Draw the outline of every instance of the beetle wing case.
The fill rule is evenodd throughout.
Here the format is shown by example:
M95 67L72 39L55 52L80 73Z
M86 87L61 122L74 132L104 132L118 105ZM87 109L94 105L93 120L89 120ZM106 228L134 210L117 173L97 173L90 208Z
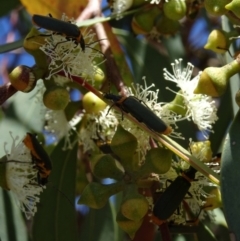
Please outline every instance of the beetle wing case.
M191 185L191 183L181 176L178 176L164 192L157 201L155 205L154 206L153 213L155 216L161 220L166 220L171 216L181 203L188 191Z

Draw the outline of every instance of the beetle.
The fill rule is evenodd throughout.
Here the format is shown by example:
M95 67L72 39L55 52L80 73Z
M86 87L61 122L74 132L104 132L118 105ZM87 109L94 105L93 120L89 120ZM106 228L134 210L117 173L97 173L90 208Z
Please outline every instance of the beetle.
M137 98L133 96L122 96L108 93L104 95L104 99L105 98L114 102L114 105L118 106L121 110L127 113L130 113L134 118L140 122L142 122L150 129L158 133L165 134L170 134L172 130L173 129L164 122L146 105L142 104L140 100Z
M34 24L41 28L43 28L54 32L58 34L61 34L65 36L67 40L72 39L73 39L77 46L79 43L83 52L85 49L85 42L80 30L77 25L54 18L50 15L48 16L44 16L35 14L32 16L32 20Z
M30 150L33 161L35 163L36 167L38 170L38 184L40 185L44 185L48 183L48 178L51 172L52 168L52 164L50 159L48 155L44 149L40 144L34 135L30 133L27 133L26 137L23 140L24 145Z
M156 202L153 209L153 220L156 224L160 225L171 216L174 212L179 206L187 193L191 185L191 182L194 180L197 170L190 166L189 169L185 170L182 174L182 175L177 177L166 189Z

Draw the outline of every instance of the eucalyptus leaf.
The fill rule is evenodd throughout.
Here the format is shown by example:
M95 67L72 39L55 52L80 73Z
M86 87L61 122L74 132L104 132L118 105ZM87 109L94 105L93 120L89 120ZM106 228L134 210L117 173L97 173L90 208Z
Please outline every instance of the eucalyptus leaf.
M7 52L23 47L23 43L24 39L22 39L9 43L1 45L0 46L0 53L4 53Z
M225 141L222 154L221 163L221 188L223 204L227 222L230 230L235 234L237 240L240 240L240 230L239 226L240 222L240 197L239 193L240 187L240 176L239 172L240 168L240 112L239 110L231 126L228 134Z
M146 157L145 163L141 166L141 168L139 172L143 175L149 174L153 172L154 173L161 174L165 173L169 170L171 166L172 156L172 152L169 150L165 148L159 148L161 147L157 148L154 148L148 151Z
M123 190L123 184L120 182L118 182L106 185L100 184L101 183L92 182L85 187L81 196L78 202L78 204L83 204L88 206L92 208L99 209L103 207L107 204L109 197Z
M77 151L77 146L76 144L72 150L63 151L64 141L63 139L53 151L50 157L53 165L53 169L50 175L50 181L40 197L40 202L38 206L38 210L34 218L33 231L33 241L64 241L69 240L73 241L78 240L77 225L76 213L73 205L75 198L75 190Z
M115 214L109 202L103 208L98 210L94 209L90 209L89 213L87 215L84 220L80 230L80 239L78 240L89 241L100 241L113 240L117 240L116 237L117 233L116 229L117 229L115 221Z
M111 148L114 153L115 154L119 157L124 168L126 170L132 169L135 166L133 162L134 162L134 154L136 151L137 145L138 145L136 137L129 132L124 129L121 125L118 125L117 131L116 132L112 140L111 144Z

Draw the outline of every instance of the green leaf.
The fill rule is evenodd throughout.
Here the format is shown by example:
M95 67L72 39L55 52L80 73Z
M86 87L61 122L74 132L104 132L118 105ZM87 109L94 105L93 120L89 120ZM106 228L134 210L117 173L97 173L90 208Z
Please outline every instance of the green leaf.
M99 155L94 155L91 159L90 165L91 169L92 170L94 175L99 178L112 178L116 180L120 180L122 179L124 174L120 167L115 160L111 155L97 154Z
M27 241L27 232L25 222L19 206L16 205L16 198L11 191L0 190L0 214L1 212L0 219L1 226L0 231L0 240L5 241Z
M3 3L3 0L1 6L0 11L0 17L7 14L12 10L20 5L20 1L18 0L7 0L9 1L4 1Z
M142 165L140 170L139 171L141 174L143 176L147 174L154 173L161 174L165 173L169 170L171 166L172 156L172 152L169 150L165 148L159 148L154 148L148 151L146 157L146 159L144 165Z
M118 125L117 131L116 132L112 140L111 144L111 148L114 153L115 154L119 157L123 166L125 170L132 170L134 167L135 166L134 155L136 151L137 145L138 145L136 137L129 132L124 129L121 125Z
M38 210L34 218L33 231L33 241L64 241L69 240L73 241L78 240L76 215L75 210L73 205L75 200L76 163L77 159L77 146L76 144L72 150L63 151L64 141L63 139L53 151L50 157L53 163L53 169L50 175L50 182L47 187L43 192L40 198L40 203L38 206ZM62 193L55 189L58 188Z
M123 190L124 187L122 183L120 182L113 183L106 185L94 182L89 183L84 189L82 194L78 202L78 204L82 204L87 205L92 208L99 209L105 206L108 201L109 197Z
M29 129L33 130L37 132L41 132L43 127L44 120L43 116L44 112L43 104L36 96L37 92L39 91L37 87L34 90L29 93L25 93L19 92L13 97L13 107L15 111L15 113L18 119Z
M240 187L240 178L239 174L240 168L240 110L239 110L231 126L228 134L225 141L222 154L221 163L221 188L223 205L226 216L226 218L229 228L236 236L236 240L240 240L240 231L239 227L240 219L240 197L239 193Z
M90 209L90 210L81 227L80 234L80 239L78 240L89 241L100 241L113 240L117 240L117 230L115 218L115 214L112 209L110 203L109 205L109 201L103 208L98 210L94 209Z
M0 53L3 53L11 51L22 47L23 45L23 43L24 39L22 39L9 43L1 45L0 46Z

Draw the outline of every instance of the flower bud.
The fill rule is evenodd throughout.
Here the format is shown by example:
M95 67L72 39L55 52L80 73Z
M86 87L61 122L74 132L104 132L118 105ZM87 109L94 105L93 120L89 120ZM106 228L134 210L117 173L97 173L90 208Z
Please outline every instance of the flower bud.
M105 75L101 68L100 68L96 66L93 68L95 69L94 80L94 86L97 88L99 88L102 84L105 78Z
M63 110L68 104L70 100L69 92L66 89L66 88L58 86L53 86L51 87L46 89L46 90L43 96L43 102L46 107L52 110Z
M229 48L232 41L230 38L238 35L235 31L231 32L228 33L228 32L221 30L214 29L210 34L208 38L208 40L204 47L206 49L208 49L221 54L226 52Z
M156 6L151 6L151 8L148 8L143 11L140 12L135 14L132 20L132 28L135 34L146 34L150 32L154 26L157 16L161 14L161 10Z
M23 44L24 49L27 51L38 50L40 46L46 43L45 40L46 36L42 35L36 28L32 28L28 34L25 38Z
M121 205L121 213L127 218L131 220L137 221L142 219L146 214L148 210L149 206L149 205L145 197L138 193L138 189L137 185L133 184L130 184L125 186L126 188L124 191L123 195L123 199Z
M31 69L31 68L21 65L17 67L9 74L9 78L11 83L14 88L20 91L25 92L30 92L36 85L36 79Z
M164 3L163 7L164 15L168 18L174 20L178 20L182 19L185 15L187 10L186 3L186 1L180 0L169 0L169 1Z
M162 16L162 17L158 19L156 24L156 28L158 32L164 35L170 35L174 34L179 30L180 24L178 21L170 19L165 16Z
M240 11L239 13L240 5L240 1L238 0L233 0L231 1L227 1L228 3L229 4L225 5L225 9L226 9L233 12L239 19L240 17Z
M84 79L93 81L93 86L96 88L100 88L105 78L105 75L101 68L98 68L100 67L94 65L93 67L94 71L94 74L93 75L89 75L86 71L86 73L82 73L81 75Z
M184 116L186 115L188 108L186 106L183 95L182 96L182 91L180 90L178 95L177 93L173 101L170 102L163 106L165 107L162 108L166 109L165 108L169 110L174 112L179 115Z
M134 238L136 232L140 227L143 221L143 219L134 221L132 220L127 219L125 216L123 216L121 212L118 212L116 219L117 222L120 228L124 231L130 236L131 240Z
M218 97L224 94L227 88L228 82L231 77L235 74L239 72L240 72L240 67L238 59L237 59L222 67L209 67L207 68L201 73L199 81L197 86L195 90L194 91L195 94L205 94L214 97Z
M83 108L85 109L86 113L96 114L101 111L104 110L107 105L107 104L98 97L93 93L91 92L89 92L85 94L82 100L83 104Z
M232 1L230 0L205 0L204 2L204 6L206 10L209 14L211 14L215 16L219 16L223 15L227 12L227 8L226 10L225 5L229 3L230 2Z

